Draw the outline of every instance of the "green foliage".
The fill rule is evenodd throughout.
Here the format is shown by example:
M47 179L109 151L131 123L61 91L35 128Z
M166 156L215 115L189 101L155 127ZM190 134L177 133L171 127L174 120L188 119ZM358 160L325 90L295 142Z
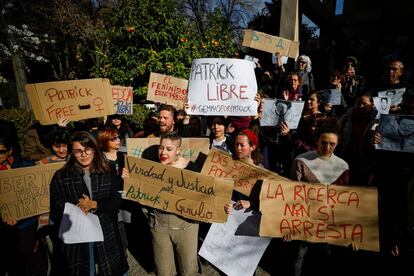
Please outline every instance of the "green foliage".
M143 123L150 111L145 105L138 104L134 104L133 107L133 114L131 115L125 115L125 117L134 131L135 132L143 128Z
M106 44L97 50L101 63L93 69L93 76L98 77L107 77L114 84L134 87L134 93L142 97L146 96L149 77L151 71L187 79L189 76L192 60L196 58L218 57L233 57L237 51L232 39L230 29L218 10L207 16L207 28L203 34L197 33L197 28L187 20L179 0L161 0L157 1L143 0L120 0L112 19L112 27L101 33Z
M35 120L33 112L22 109L7 109L5 110L0 110L0 119L2 119L8 121L14 122L18 135L20 144L22 149L23 149L24 137L25 134L27 129L33 124Z

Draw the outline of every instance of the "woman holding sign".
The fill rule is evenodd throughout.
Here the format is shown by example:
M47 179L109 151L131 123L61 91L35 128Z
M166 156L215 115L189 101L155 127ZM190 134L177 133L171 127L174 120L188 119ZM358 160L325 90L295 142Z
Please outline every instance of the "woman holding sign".
M291 175L291 180L315 183L319 183L327 185L333 184L348 185L349 179L349 171L348 164L342 159L334 155L334 151L339 142L338 135L338 125L336 120L332 119L329 119L319 122L316 132L316 150L306 152L298 156L294 161L292 166ZM298 252L294 264L294 276L301 276L305 256L311 246L316 248L322 246L322 250L328 255L330 254L330 246L324 243L320 244L311 244L304 242L299 242L298 247ZM290 240L290 235L286 235L284 239L286 240Z
M155 209L147 209L143 211L147 213L149 224L151 228L154 257L157 275L167 276L179 274L180 275L197 275L199 272L197 253L198 247L197 242L199 225L197 221L190 220L174 214ZM160 143L158 150L158 157L161 164L175 167L181 169L185 169L198 172L200 171L196 164L180 156L181 137L176 131L166 133L161 136ZM123 172L123 177L128 177L128 172L125 168ZM178 267L176 267L175 255L177 258Z
M60 247L65 259L65 269L68 275L96 275L95 264L100 275L123 275L128 271L128 266L124 252L118 228L117 216L121 202L121 196L119 192L121 185L120 180L110 168L92 135L87 132L80 131L74 133L68 145L69 156L67 162L63 168L55 173L52 179L50 187L50 219L59 225L64 217L69 215L64 214L65 203L70 203L79 207L87 216L94 212L98 218L103 234L103 242L66 243L62 232Z
M252 130L245 128L247 129L243 129L237 134L235 142L235 159L244 161L251 164L263 167L261 164L262 156L259 147L259 141L257 136ZM233 207L238 210L239 209L243 209L250 208L252 204L250 203L257 203L256 201L252 201L246 196L234 190L233 193L232 200L236 202L234 205L230 204L225 204L224 208L227 214L231 213Z
M0 221L0 275L8 274L9 275L47 275L47 259L43 243L39 242L37 234L38 222L38 217L36 216L18 220L10 216L7 217L7 206L3 204L2 217ZM0 171L4 171L19 168L33 166L33 162L22 159L18 155L14 153L13 142L9 137L0 136ZM20 185L26 185L22 180ZM22 176L15 178L24 178Z

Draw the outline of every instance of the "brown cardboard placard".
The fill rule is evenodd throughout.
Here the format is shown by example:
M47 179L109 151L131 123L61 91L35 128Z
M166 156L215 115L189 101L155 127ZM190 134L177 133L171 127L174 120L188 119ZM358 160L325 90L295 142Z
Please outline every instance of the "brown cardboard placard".
M299 42L290 40L260 32L247 29L249 30L244 30L244 37L242 45L248 47L268 52L273 53L279 52L282 56L287 56L296 59L299 53Z
M65 162L63 162L13 169L0 172L0 212L3 220L10 216L18 220L49 212L49 199L50 195L49 190L50 182L52 177L56 171L64 166Z
M165 165L152 161L126 156L125 166L129 172L129 177L125 179L124 190L126 199L136 201L141 204L172 213L194 220L208 222L225 222L227 219L227 215L224 210L224 204L230 202L234 182L232 180L209 177L196 172Z
M188 84L188 80L174 77L157 73L151 72L148 87L147 100L148 100L160 103L166 103L175 106L179 108L183 108L184 104L187 100L187 96L188 92L187 90Z
M200 152L207 155L209 152L210 143L209 138L182 138L182 141L180 149L180 156L184 157L194 162L197 158ZM155 145L159 145L160 141L160 138L127 138L127 155L134 157L141 157L144 150L151 146Z
M35 118L39 120L41 124L46 125L57 123L62 116L68 116L72 120L78 120L105 116L110 115L115 113L115 108L112 100L110 83L108 79L96 78L98 79L89 79L49 82L30 84L26 85L27 94L32 106Z
M117 86L111 86L111 93L115 109L115 113L117 114L121 114L128 115L133 114L133 88L131 87Z
M267 178L282 178L278 174L257 166L251 164L241 160L234 160L230 154L221 150L212 147L203 166L201 173L209 176L229 178L235 180L234 189L243 194L249 196L257 181Z
M292 240L301 240L311 242L323 242L343 246L347 246L354 242L359 249L379 251L378 208L378 196L377 189L354 186L347 186L315 184L284 179L265 179L261 187L260 204L260 210L262 214L260 228L260 236L273 237L281 237L290 234Z

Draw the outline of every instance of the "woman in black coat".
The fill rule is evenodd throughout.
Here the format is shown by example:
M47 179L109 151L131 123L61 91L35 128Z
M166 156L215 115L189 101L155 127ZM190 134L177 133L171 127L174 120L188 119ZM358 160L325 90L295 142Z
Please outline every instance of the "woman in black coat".
M50 219L54 224L59 225L62 219L65 203L68 202L78 206L85 213L95 213L99 218L104 238L104 242L93 242L66 244L61 241L59 249L63 254L66 271L68 275L123 275L129 270L117 225L117 216L121 202L121 185L120 180L105 161L102 152L98 149L95 139L87 132L75 132L68 146L68 150L70 154L66 165L53 176L50 188ZM95 269L97 264L97 271Z

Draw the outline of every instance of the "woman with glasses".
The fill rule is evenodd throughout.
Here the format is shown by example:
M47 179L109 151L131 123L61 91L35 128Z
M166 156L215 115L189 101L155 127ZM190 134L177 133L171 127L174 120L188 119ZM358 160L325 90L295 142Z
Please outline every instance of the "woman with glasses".
M288 75L286 83L286 90L282 91L278 98L284 100L295 101L299 101L301 100L303 96L302 89L302 84L301 86L302 79L299 73L293 72Z
M128 266L124 252L118 228L118 221L117 216L121 202L121 180L111 169L103 154L99 149L93 136L87 132L80 131L74 133L68 145L69 157L64 167L53 175L50 187L50 216L52 221L59 225L62 219L64 208L66 202L74 204L85 213L94 213L98 216L104 237L103 242L91 242L66 244L60 241L61 252L64 256L66 265L65 269L68 275L95 275L98 271L99 275L123 275L128 271Z
M125 154L119 151L121 144L120 138L117 130L110 128L105 128L100 130L98 134L97 141L98 146L103 152L104 156L106 160L109 164L114 172L120 177L122 176L122 171L125 165ZM118 215L118 225L124 249L126 254L128 243L124 223L131 223L131 214L127 211L124 210L127 204L124 199L122 203L122 207Z
M107 120L105 126L108 127L115 129L118 131L118 135L120 139L121 143L121 147L120 145L119 151L126 153L126 139L134 137L133 132L130 127L124 120L124 119L123 115L117 114L113 114L115 115L110 115Z

